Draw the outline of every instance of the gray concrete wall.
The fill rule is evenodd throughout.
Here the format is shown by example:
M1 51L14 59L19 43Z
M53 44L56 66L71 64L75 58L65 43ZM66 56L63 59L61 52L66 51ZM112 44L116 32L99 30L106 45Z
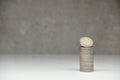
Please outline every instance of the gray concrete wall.
M43 54L50 53L63 54L79 54L79 38L83 36L88 36L92 38L95 42L95 54L119 54L120 52L120 25L119 18L120 20L119 11L120 8L117 0L1 0L0 3L0 52L1 54L6 53L13 53L17 54L24 53L36 53Z

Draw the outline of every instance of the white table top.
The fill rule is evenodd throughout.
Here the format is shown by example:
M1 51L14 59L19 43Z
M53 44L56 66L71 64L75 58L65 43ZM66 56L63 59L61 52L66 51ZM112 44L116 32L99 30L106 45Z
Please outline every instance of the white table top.
M80 72L79 69L79 55L59 55L49 54L48 56L47 54L43 55L38 54L26 55L16 55L10 54L8 55L0 55L0 80L120 80L120 55L95 55L94 60L94 65L95 71L93 72Z

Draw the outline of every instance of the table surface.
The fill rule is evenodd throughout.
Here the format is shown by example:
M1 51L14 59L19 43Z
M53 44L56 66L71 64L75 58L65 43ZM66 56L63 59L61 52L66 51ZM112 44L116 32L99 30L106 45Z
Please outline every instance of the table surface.
M5 55L0 55L0 80L120 80L120 60L120 55L95 55L94 58L94 72L80 72L79 69L80 62L79 61L79 55L73 55L65 54L67 55L62 54L58 55L54 54L49 55L47 54L41 55L43 54L28 54L30 55L24 54L5 54L7 55L3 54Z

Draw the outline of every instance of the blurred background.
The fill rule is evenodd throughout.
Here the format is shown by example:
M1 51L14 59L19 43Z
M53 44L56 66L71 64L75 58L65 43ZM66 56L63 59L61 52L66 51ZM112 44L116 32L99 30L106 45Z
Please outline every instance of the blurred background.
M119 6L120 1L118 0L0 0L0 54L79 54L79 38L85 36L91 37L94 40L95 44L95 54L120 54L120 21L119 23L120 17L120 4Z

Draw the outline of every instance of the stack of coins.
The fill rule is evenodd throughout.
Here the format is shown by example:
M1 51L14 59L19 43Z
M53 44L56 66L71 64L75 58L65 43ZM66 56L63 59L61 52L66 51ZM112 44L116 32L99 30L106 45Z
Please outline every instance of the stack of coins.
M85 72L93 72L94 70L94 66L93 62L94 64L93 59L93 43L92 39L91 39L88 37L84 37L80 39L80 45L81 43L80 52L80 71Z
M82 47L81 45L80 50L80 71L85 72L92 72L93 70L94 65L93 64L93 47Z

